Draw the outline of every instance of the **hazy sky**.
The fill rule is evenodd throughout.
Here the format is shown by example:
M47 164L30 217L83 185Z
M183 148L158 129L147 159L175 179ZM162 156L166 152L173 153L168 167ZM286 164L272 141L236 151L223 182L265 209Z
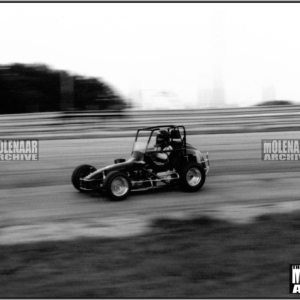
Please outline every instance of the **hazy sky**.
M18 63L42 63L56 69L66 70L76 74L102 78L124 96L134 98L145 97L157 102L157 106L169 105L167 100L171 98L177 103L190 107L202 106L223 101L227 104L250 105L269 99L284 99L300 101L300 90L299 86L300 72L300 3L157 3L64 3L59 4L49 3L0 3L1 64Z

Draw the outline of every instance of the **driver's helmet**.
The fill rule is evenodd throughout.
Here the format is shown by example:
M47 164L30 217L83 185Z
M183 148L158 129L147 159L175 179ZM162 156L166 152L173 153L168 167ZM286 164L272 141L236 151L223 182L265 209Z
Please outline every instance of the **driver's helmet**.
M167 145L169 141L169 133L165 130L160 130L158 134L157 134L155 147L162 147L167 146Z

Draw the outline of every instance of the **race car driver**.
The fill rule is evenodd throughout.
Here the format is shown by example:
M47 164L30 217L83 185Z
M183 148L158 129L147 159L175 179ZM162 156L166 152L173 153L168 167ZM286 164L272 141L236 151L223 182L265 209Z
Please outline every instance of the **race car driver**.
M169 143L170 137L168 132L165 130L160 130L156 138L156 144L153 146L155 147L154 150L157 151L165 151L174 149L169 145ZM154 163L159 166L163 166L167 164L169 162L169 158L170 152L159 152L155 154L154 159Z

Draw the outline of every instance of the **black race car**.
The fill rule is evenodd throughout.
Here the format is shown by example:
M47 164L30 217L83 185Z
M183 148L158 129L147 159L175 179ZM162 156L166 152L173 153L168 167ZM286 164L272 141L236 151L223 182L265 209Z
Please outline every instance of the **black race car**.
M87 192L91 191L104 192L112 200L122 200L126 198L131 191L137 191L146 190L163 185L174 185L178 184L185 190L189 192L197 191L203 186L207 174L209 170L209 165L208 152L204 158L201 152L186 142L186 131L184 126L166 125L150 127L137 130L132 152L129 159L116 159L113 165L98 169L89 165L81 165L74 170L72 177L72 182L75 188L82 192Z

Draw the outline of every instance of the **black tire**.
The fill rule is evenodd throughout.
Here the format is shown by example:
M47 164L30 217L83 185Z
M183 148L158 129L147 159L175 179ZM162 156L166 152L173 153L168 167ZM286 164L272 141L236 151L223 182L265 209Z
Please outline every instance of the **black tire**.
M206 176L205 171L202 166L202 165L196 162L189 162L183 166L182 167L180 173L180 182L179 180L180 185L185 191L189 192L193 192L197 191L202 188L205 182Z
M128 195L130 192L132 187L130 178L125 174L121 172L117 171L116 171L109 173L104 182L104 187L106 194L111 200L116 201L124 200Z
M84 191L80 189L80 178L83 178L92 173L97 170L96 169L96 168L90 165L81 165L77 167L73 172L71 180L74 187L78 190L82 192Z

